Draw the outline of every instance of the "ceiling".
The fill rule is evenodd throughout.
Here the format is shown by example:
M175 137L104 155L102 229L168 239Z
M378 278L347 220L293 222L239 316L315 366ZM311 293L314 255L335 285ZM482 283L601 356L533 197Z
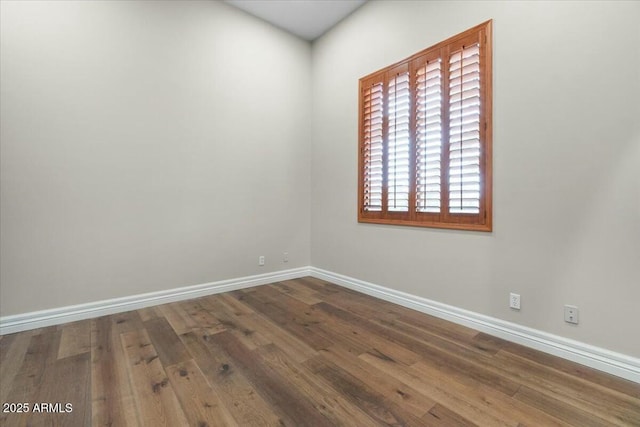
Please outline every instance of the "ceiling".
M225 2L245 11L272 24L306 40L312 41L323 34L367 1L368 0L225 0Z

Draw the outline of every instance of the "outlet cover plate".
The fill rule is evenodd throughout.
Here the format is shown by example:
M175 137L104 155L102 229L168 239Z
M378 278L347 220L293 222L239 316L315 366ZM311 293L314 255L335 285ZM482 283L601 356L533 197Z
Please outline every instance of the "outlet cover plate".
M517 310L520 310L521 306L521 298L519 294L511 293L510 294L510 298L509 302L510 308Z
M579 320L579 312L578 307L571 305L565 305L564 308L564 318L565 322L573 324L578 324Z

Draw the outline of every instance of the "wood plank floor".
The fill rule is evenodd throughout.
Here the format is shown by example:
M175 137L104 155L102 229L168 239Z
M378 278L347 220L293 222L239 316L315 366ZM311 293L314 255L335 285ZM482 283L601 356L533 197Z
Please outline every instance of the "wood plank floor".
M29 403L30 413L0 413L1 426L274 426L376 426L380 425L453 426L640 426L640 385L633 383L454 324L312 278L304 278L0 337L0 403ZM60 412L69 404L72 412Z

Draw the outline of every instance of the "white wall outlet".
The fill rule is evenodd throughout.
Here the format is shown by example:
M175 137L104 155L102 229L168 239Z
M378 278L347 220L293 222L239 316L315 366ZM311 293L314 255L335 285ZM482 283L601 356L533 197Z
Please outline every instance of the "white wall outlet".
M264 266L265 264L265 256L259 256L258 265L260 266Z
M519 294L511 293L510 292L509 306L513 309L520 310L521 306L521 298Z
M289 260L289 256L288 252L284 252L283 255L283 262L287 263Z
M565 322L574 324L578 324L579 320L579 316L578 318L579 312L578 307L570 305L565 305L564 308L564 318Z

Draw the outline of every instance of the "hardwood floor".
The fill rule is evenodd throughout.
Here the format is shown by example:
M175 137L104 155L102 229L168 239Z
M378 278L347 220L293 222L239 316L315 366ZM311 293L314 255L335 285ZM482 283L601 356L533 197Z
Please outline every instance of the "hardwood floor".
M615 425L640 426L640 385L451 323L312 278L305 278L0 337L0 403L29 403L29 413L0 413L1 426L143 426L334 426L420 425L429 426L596 426Z

